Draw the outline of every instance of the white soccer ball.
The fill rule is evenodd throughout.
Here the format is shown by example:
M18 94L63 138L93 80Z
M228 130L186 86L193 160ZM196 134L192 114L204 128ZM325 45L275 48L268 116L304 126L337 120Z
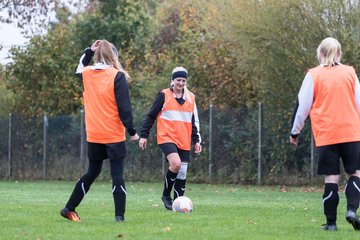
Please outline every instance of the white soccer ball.
M184 196L179 196L181 197L176 198L173 203L172 206L173 211L175 212L188 213L192 211L193 210L193 206L192 202L188 197Z

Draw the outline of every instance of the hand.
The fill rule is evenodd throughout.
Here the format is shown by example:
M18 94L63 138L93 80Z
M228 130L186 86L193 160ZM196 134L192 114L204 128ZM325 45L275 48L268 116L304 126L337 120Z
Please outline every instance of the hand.
M202 149L201 145L199 144L201 143L196 143L194 147L195 147L195 153L197 154L201 153Z
M147 139L145 138L140 138L139 145L139 147L143 150L145 150L147 146Z
M290 142L290 144L291 144L295 146L299 145L298 144L298 139L296 138L294 138L290 136L289 138Z
M99 47L101 42L103 42L101 40L97 40L92 44L91 49L94 53L98 48Z
M130 137L130 140L133 141L137 141L139 138L138 134L136 132L134 135Z

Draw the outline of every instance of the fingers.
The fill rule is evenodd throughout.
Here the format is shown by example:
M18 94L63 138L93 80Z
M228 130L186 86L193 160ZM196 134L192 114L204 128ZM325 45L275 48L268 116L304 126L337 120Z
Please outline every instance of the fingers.
M145 150L147 146L147 139L145 138L140 138L139 145L139 147L143 150Z
M145 150L147 146L146 147L146 143L139 143L139 148L140 146L141 150Z
M101 40L97 40L92 44L95 46L99 46L102 41Z
M102 41L101 40L97 40L92 44L91 49L91 50L95 52L96 50L99 46Z
M290 144L295 145L293 146L297 146L298 142L297 138L294 138L290 136L289 138Z
M195 152L196 154L201 153L202 149L201 145L198 143L196 143L195 146Z

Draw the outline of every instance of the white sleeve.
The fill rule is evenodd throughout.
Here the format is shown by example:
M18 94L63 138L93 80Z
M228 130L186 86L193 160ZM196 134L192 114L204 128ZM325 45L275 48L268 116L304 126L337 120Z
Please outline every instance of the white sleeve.
M93 56L94 56L94 52L89 47L85 49L84 48L84 53L81 57L79 61L78 67L77 67L76 71L76 75L81 75L85 67L89 65Z
M314 97L314 83L310 73L307 73L304 79L298 95L298 104L295 109L294 112L293 123L291 131L292 136L293 135L299 135L304 126L306 120L310 112L313 103Z
M81 57L79 61L79 63L76 70L76 74L79 74L83 72L85 65L84 67L83 61L85 57L85 52Z
M360 115L360 86L358 78L356 76L355 89L355 99L358 109Z
M199 143L201 143L202 139L201 140L200 129L200 124L198 114L198 112L197 107L195 102L194 104L194 117L195 125L197 129L197 134L199 138Z

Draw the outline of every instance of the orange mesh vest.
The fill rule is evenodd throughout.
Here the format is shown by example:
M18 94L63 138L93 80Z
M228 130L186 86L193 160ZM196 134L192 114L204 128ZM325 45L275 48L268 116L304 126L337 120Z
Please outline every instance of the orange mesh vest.
M332 67L323 67L319 66L309 70L310 73L314 82L314 99L310 114L312 128L315 140L316 146L321 146L349 142L360 141L360 117L355 98L355 85L356 77L355 70L351 67L344 65L337 65Z
M125 132L125 128L120 119L114 91L114 80L118 71L116 68L109 68L102 70L94 70L89 67L85 67L82 74L83 78L84 92L83 92L85 112L85 118L87 138L87 142L100 143L111 143L126 141Z
M162 109L159 113L157 119L157 140L158 144L167 143L175 143L179 149L190 151L191 149L192 120L194 110L195 102L195 95L188 91L188 96L184 104L182 105L177 102L174 96L174 93L169 89L165 89L161 91L165 93L165 99L164 104Z

